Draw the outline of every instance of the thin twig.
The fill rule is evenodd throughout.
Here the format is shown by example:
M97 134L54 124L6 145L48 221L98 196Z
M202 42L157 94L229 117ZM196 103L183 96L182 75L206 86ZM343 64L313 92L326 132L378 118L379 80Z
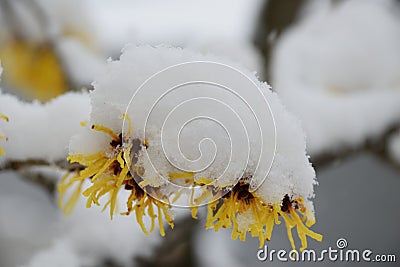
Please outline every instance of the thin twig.
M5 171L13 171L17 172L21 174L21 178L34 184L42 188L52 196L54 195L56 186L56 180L54 177L50 177L41 172L33 169L36 167L44 167L53 168L57 170L72 171L85 168L81 165L76 163L71 164L64 160L60 160L53 163L49 163L48 161L40 160L27 160L25 161L9 161L4 165L0 168L0 172Z
M311 161L314 167L319 170L328 167L353 155L365 151L371 152L387 163L395 169L400 171L400 165L391 158L387 147L388 145L388 141L392 134L400 129L400 124L396 123L389 127L387 129L380 137L366 140L363 144L357 147L351 148L345 147L337 151L329 153L324 153L311 157Z
M270 69L270 62L276 42L281 35L283 33L295 23L299 16L299 15L303 9L306 0L270 0L265 2L261 12L254 35L254 42L256 46L262 54L264 59L264 73L263 78L266 80L270 80L271 76Z
M28 168L33 167L42 167L40 166L49 167L55 167L62 170L71 171L78 169L82 169L83 167L82 165L75 163L72 164L65 160L61 160L51 163L47 161L43 160L38 160L30 159L32 160L21 161L15 160L7 161L1 168L0 166L0 171L4 171L11 170L17 171Z
M50 177L38 172L32 172L28 170L24 170L19 172L21 174L21 178L42 188L52 197L54 196L56 189L56 179L53 178L55 177Z

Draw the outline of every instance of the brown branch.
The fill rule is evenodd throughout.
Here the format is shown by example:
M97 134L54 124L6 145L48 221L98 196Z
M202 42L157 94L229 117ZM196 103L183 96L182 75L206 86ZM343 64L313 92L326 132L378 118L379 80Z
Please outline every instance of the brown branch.
M383 161L385 162L393 168L400 172L400 166L399 162L396 162L390 154L389 147L389 141L393 134L399 131L400 129L400 124L398 124L391 127L387 130L379 141L380 142L369 142L366 146L368 150L372 152L377 156Z
M317 170L325 168L356 154L366 151L374 154L395 169L400 171L400 165L391 158L389 154L388 147L388 141L392 134L400 129L400 124L396 123L389 127L382 133L380 137L367 139L363 144L357 147L351 148L345 147L334 152L328 152L317 155L311 157L311 161L313 165Z
M194 234L198 226L199 222L189 217L187 217L176 222L173 230L169 229L166 231L166 235L162 241L153 251L154 255L147 257L139 256L135 257L136 265L143 267L173 267L198 266L194 254Z
M274 47L280 37L287 30L296 22L307 0L269 0L263 6L254 36L254 42L256 46L263 55L264 65L264 78L271 83L270 63ZM311 161L316 169L324 168L353 155L365 151L372 152L395 169L400 170L400 164L396 163L389 155L387 148L388 139L393 132L400 129L400 125L397 124L390 127L378 138L368 140L361 145L353 148L345 147L338 149L333 152L327 152L312 156ZM333 6L340 4L344 0L330 0ZM275 38L270 38L272 34Z
M12 37L18 40L23 38L24 35L20 21L18 20L14 14L14 9L12 5L9 1L10 0L0 0L0 11L4 21L2 21L6 26L7 29L11 29L9 33L13 36Z
M268 0L262 9L255 33L254 38L254 42L264 57L264 79L270 81L270 62L274 47L276 42L283 32L284 32L297 20L306 0Z
M25 170L20 172L22 174L21 177L22 179L42 188L43 189L51 196L53 196L56 190L56 185L55 180L51 178L40 173L33 172L27 171L29 170Z
M42 188L52 196L55 192L56 184L55 179L48 176L38 171L33 171L32 168L37 167L48 167L50 168L55 167L56 169L68 171L73 171L77 169L82 169L83 167L82 165L75 163L71 164L64 160L60 160L53 163L48 162L43 160L27 160L25 161L8 161L0 168L0 172L5 171L15 171L21 174L21 177L25 180L30 182Z
M73 164L69 163L65 160L60 160L53 163L43 160L39 160L31 159L25 161L13 160L7 161L4 165L0 167L0 171L5 171L10 170L17 171L28 168L33 167L42 167L40 166L49 167L55 167L62 170L72 171L77 169L78 168L82 168L82 165L74 163Z

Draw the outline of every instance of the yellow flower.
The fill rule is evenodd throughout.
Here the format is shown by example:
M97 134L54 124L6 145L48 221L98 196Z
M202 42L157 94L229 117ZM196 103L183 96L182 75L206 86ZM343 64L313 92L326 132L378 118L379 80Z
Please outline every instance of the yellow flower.
M239 239L245 242L247 233L254 237L258 237L260 242L260 248L263 246L265 241L270 241L274 225L281 223L278 217L282 217L286 224L287 231L289 240L293 249L295 249L295 243L292 234L292 228L296 227L297 233L301 241L301 251L307 247L307 236L320 241L322 240L322 235L316 233L307 228L314 224L314 218L313 214L307 211L304 205L304 201L301 197L293 200L286 194L283 198L282 203L266 203L254 192L249 192L249 184L244 181L240 181L234 187L219 200L212 202L207 205L207 212L206 229L213 228L217 233L220 228L232 228L232 237L234 240ZM197 208L193 208L192 216L196 218ZM195 203L200 202L195 200Z
M160 235L165 236L163 217L173 229L174 224L169 212L169 205L155 199L149 195L139 186L135 180L143 176L144 171L142 168L133 166L137 160L138 154L141 149L148 146L147 142L136 139L128 139L123 140L122 133L117 134L107 127L99 125L91 125L93 130L102 132L108 135L111 139L109 146L107 151L102 151L90 155L78 154L70 155L67 159L72 163L77 163L83 166L81 169L66 174L61 181L58 187L58 192L60 193L59 204L63 209L66 215L70 214L75 206L81 193L87 198L87 205L88 209L93 204L101 206L99 201L103 196L108 195L108 201L103 205L103 210L109 207L111 219L117 210L117 198L119 190L122 188L131 192L126 205L127 211L120 214L127 215L134 211L136 215L136 219L145 234L153 231L156 219L158 220ZM151 219L151 225L148 231L144 224L143 218L147 214ZM64 199L67 192L74 184L75 186L70 198L64 203ZM91 186L82 192L83 184L85 180L90 180ZM131 122L128 116L124 116L129 122L129 132L125 135L129 137L132 130Z
M145 234L154 231L156 221L158 221L160 234L164 237L165 233L163 222L164 218L173 229L174 224L169 212L170 206L167 201L160 201L146 192L152 192L156 194L157 188L151 187L142 178L145 170L141 167L136 166L140 151L147 148L149 144L145 141L127 138L123 140L121 133L116 133L104 126L98 125L92 125L91 129L107 134L110 138L108 150L89 155L79 154L69 155L68 160L72 163L78 163L80 167L64 176L58 187L60 195L59 204L67 215L71 213L81 194L87 198L87 207L91 207L92 203L101 206L99 199L108 194L108 200L104 205L103 210L109 207L111 219L117 208L117 198L119 190L123 188L130 191L126 205L127 211L120 214L127 215L134 212L137 221ZM198 206L206 200L224 192L228 192L219 199L208 204L207 209L206 229L213 228L216 232L223 228L232 228L232 238L245 241L247 234L259 238L261 248L266 241L270 241L274 226L281 224L280 217L285 222L289 240L293 249L296 249L291 229L296 228L297 234L301 242L300 252L307 247L307 236L319 241L323 240L321 235L316 233L309 229L315 222L313 211L307 210L304 201L301 197L293 199L287 194L283 196L281 203L266 203L256 192L250 192L248 182L242 178L230 191L226 188L217 188L212 184L210 179L202 178L195 180L195 174L190 172L169 173L169 180L178 180L193 189L190 199L191 203L192 217L197 219ZM198 197L194 198L195 190L199 185L203 187L202 193ZM149 216L151 223L149 229L145 227L143 219L145 216ZM75 186L69 199L64 203L65 194L74 186ZM129 124L128 137L132 131L132 124L129 117L125 115ZM91 185L82 192L85 180L90 180ZM174 192L173 203L180 197L181 191Z
M67 91L67 83L65 74L61 63L52 46L45 44L36 44L18 40L19 41L10 41L1 45L0 50L0 56L4 70L3 75L4 81L15 90L19 93L31 99L37 99L41 101L46 101L55 97Z
M9 118L8 120L8 117L2 114L0 114L0 119L4 120L8 122ZM3 156L5 155L5 151L3 150L1 146L0 147L0 155L4 155ZM2 135L0 135L0 139L4 139L7 140L7 137Z

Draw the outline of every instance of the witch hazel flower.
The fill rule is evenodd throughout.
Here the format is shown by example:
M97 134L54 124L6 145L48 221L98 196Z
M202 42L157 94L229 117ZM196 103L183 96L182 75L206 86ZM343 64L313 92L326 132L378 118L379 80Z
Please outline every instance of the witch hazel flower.
M82 192L83 196L87 197L87 202L86 207L90 208L92 204L100 205L100 198L108 194L108 200L104 205L103 211L109 207L111 219L117 210L117 201L118 192L122 187L130 192L126 207L127 209L123 214L128 216L131 212L135 212L137 221L146 234L154 230L156 218L159 224L160 233L163 237L165 233L163 222L163 216L172 228L174 225L168 210L168 206L148 195L138 184L133 177L141 175L145 171L137 167L133 172L129 169L137 160L138 152L147 146L147 142L136 139L124 139L121 132L115 131L108 127L98 124L91 124L90 130L104 135L103 137L109 140L109 143L104 146L102 151L87 154L81 153L71 154L67 159L72 163L79 163L82 167L71 173L66 173L60 182L58 189L60 193L59 200L59 204L67 215L71 213L78 200L83 188L83 184L86 179L90 178L91 185ZM151 219L151 227L148 231L143 221L145 211ZM77 183L69 199L64 204L64 199L67 192L75 183ZM132 128L132 124L129 117L124 113L120 119L122 124L122 118L126 118L129 122L130 132Z
M192 217L196 219L198 209L203 206L208 210L205 228L212 228L216 231L222 228L232 228L232 238L244 241L248 234L260 240L260 246L270 240L274 226L285 222L291 246L296 248L291 229L295 228L301 241L301 250L307 247L307 237L322 241L322 236L309 229L315 222L312 202L315 173L306 155L304 135L298 121L289 114L266 83L260 82L254 74L235 64L213 56L198 54L193 51L163 46L127 46L118 61L109 61L106 73L97 79L94 85L95 90L90 94L92 108L90 117L82 132L71 139L69 161L78 164L76 170L67 174L59 184L60 204L66 213L70 213L81 195L87 198L87 207L98 205L109 211L112 218L117 212L123 215L134 213L137 221L146 234L154 230L157 223L161 235L165 235L164 220L173 228L174 207L186 207L191 209ZM127 194L119 194L122 190L129 191L125 208L118 207L117 200Z

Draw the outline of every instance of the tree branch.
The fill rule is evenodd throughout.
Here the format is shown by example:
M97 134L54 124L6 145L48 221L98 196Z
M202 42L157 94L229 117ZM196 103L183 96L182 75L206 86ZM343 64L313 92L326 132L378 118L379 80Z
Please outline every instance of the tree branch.
M264 63L264 79L271 80L270 66L270 62L273 52L274 47L279 38L298 18L307 0L268 0L262 9L254 36L254 42L263 55ZM361 146L352 148L348 147L344 147L333 152L322 153L311 157L311 161L316 169L321 169L329 166L354 154L366 151L372 152L391 166L400 171L400 165L391 158L387 150L388 140L391 134L400 129L400 124L398 123L391 126L378 138L366 140ZM330 0L333 5L339 4L343 0Z
M39 160L32 159L24 161L13 160L7 161L1 168L0 166L0 171L4 171L11 170L17 171L28 168L33 167L56 167L59 169L68 171L72 171L77 169L78 168L83 168L83 166L79 164L75 163L71 164L66 160L60 160L53 163L43 160Z
M56 184L56 179L50 177L38 171L31 170L35 167L44 167L55 168L59 170L72 171L85 168L82 165L75 163L72 164L65 160L60 160L53 163L48 162L43 160L27 160L25 161L8 161L0 168L0 172L5 171L15 171L21 174L21 177L25 180L30 182L42 188L51 195L55 194Z
M322 169L328 167L337 162L344 160L352 155L366 151L374 154L387 163L396 170L400 171L400 165L391 158L389 154L388 147L388 141L392 134L400 129L400 123L396 123L386 129L380 137L366 140L363 144L355 148L351 148L345 147L335 152L324 153L317 155L311 157L311 161L313 165L317 170Z
M306 0L270 0L265 3L259 18L255 32L254 38L254 42L263 55L264 61L264 79L270 80L270 61L274 47L276 42L283 32L287 30L297 19L302 10L303 7Z
M176 224L173 230L169 228L166 232L166 235L160 244L152 252L156 255L151 255L151 257L136 256L135 260L138 266L145 267L173 267L198 266L194 254L194 235L199 223L190 217L186 217L175 223Z

